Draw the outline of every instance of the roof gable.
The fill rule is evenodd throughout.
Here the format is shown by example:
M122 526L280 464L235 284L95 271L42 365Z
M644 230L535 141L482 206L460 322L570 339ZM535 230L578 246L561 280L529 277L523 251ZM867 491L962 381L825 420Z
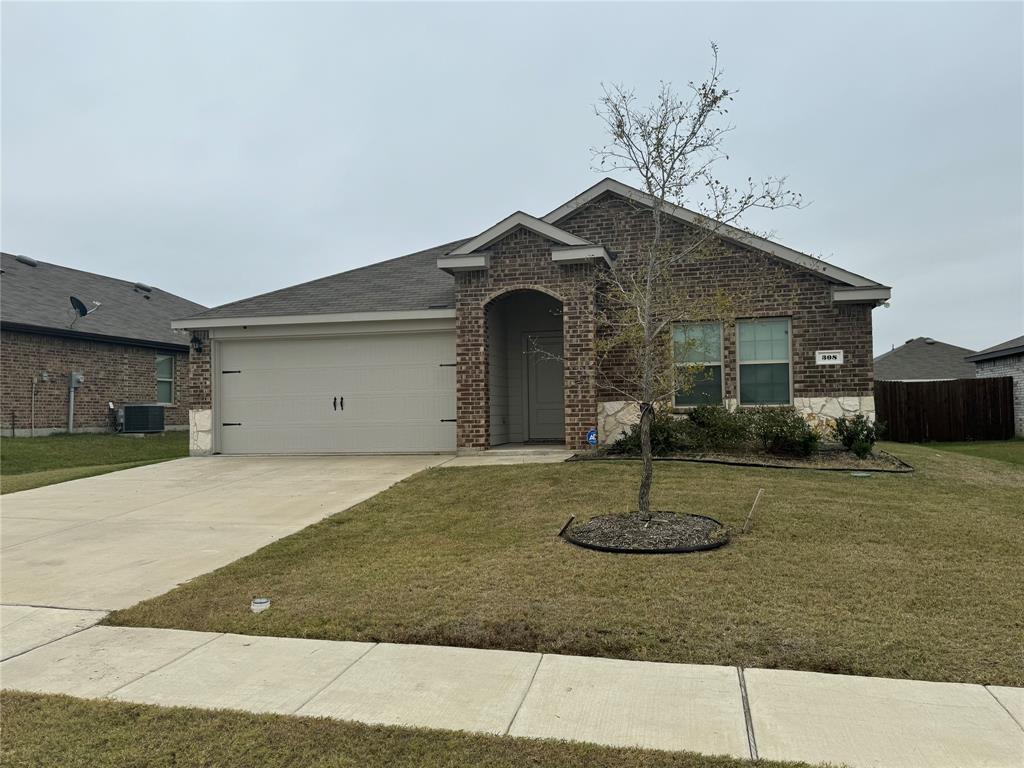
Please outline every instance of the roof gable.
M485 247L495 242L518 227L523 227L533 232L557 243L568 246L589 246L593 244L586 240L563 230L544 220L539 219L521 211L517 211L473 238L451 251L447 256L459 256L468 255Z
M719 223L718 232L727 239L772 255L782 260L812 271L830 280L855 289L865 289L864 299L885 301L889 298L889 287L824 261L724 223ZM611 178L605 178L544 216L543 221L552 224L556 224L606 192L610 192L649 207L653 206L655 198L647 193ZM698 213L683 207L665 203L666 214L692 225L703 226L707 218ZM851 300L853 296L839 296L838 300Z

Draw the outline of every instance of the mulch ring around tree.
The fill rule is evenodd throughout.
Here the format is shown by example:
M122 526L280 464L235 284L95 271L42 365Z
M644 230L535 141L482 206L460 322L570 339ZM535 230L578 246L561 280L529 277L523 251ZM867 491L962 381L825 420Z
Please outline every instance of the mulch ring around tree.
M795 469L808 469L825 471L897 473L909 473L915 471L912 466L886 451L876 449L868 457L861 459L837 446L825 444L815 453L806 457L772 454L762 451L747 450L727 451L688 452L664 456L655 456L654 461L695 462L766 468ZM572 456L568 461L592 461L597 460L620 461L639 460L639 455L623 454L613 454L602 448Z
M712 549L725 545L729 539L727 529L718 521L702 515L658 511L652 513L650 519L645 519L637 513L602 515L574 525L574 517L570 517L560 534L567 541L578 546L604 552L643 554L666 554L692 552Z

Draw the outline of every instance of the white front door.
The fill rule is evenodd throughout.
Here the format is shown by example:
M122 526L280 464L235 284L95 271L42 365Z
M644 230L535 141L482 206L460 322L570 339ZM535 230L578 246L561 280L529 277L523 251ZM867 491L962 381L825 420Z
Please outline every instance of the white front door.
M564 440L564 405L563 338L561 333L532 333L527 335L524 342L526 358L527 383L526 392L526 440Z
M220 452L232 454L377 453L454 452L455 446L455 341L453 331L412 333L382 333L373 335L221 341L217 353L217 422Z

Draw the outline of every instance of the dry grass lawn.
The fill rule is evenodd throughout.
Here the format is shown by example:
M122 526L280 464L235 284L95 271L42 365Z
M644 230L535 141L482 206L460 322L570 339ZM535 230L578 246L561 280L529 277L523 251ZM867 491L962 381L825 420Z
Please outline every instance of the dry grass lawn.
M594 768L799 768L797 763L757 762L682 753L669 753L414 729L373 726L319 719L150 706L52 696L4 692L0 698L3 711L0 762L7 768L58 766L65 768L177 768L196 766L226 768L452 768L463 765L478 768L567 768L585 765Z
M656 465L655 507L708 514L738 530L759 487L766 489L752 532L713 552L663 556L610 555L574 548L555 536L570 512L582 517L631 508L637 465L608 462L427 470L368 501L154 599L109 616L108 623L300 637L456 645L679 662L753 666L932 680L1024 686L1024 660L1019 647L1024 628L1024 469L1014 464L920 447L891 445L886 447L918 468L914 474L856 478L844 473L667 463ZM254 594L272 597L272 609L252 615L247 605Z

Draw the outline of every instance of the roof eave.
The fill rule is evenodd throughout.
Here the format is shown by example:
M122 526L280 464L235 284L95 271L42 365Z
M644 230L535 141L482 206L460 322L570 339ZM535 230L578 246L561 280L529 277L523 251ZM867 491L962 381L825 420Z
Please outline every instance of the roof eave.
M0 330L20 332L83 340L160 349L172 349L178 351L186 351L190 348L187 343L176 343L167 341L137 338L114 335L102 334L63 328L48 327L10 321L0 321Z
M973 355L967 356L963 359L970 362L979 362L987 360L1024 354L1024 344L1019 346L985 352L981 352Z
M200 316L172 321L171 327L176 329L197 330L228 327L313 324L421 320L444 319L455 318L455 308L439 308L436 309L314 314L220 317L204 318Z

